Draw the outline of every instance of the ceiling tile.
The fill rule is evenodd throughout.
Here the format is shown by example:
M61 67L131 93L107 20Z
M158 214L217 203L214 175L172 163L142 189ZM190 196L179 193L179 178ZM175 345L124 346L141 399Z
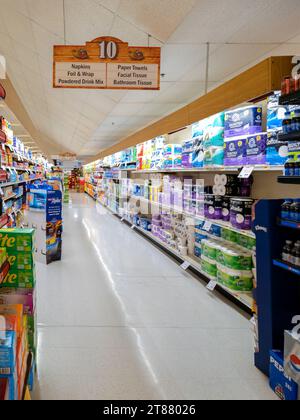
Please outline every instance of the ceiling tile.
M152 35L165 42L186 15L190 12L192 8L197 2L196 0L184 0L186 1L178 0L153 0L149 2L148 0L139 0L139 4L134 0L122 0L119 7L118 14L135 25L143 31Z
M65 0L66 10L66 31L68 43L76 45L85 45L85 41L90 41L100 36L108 34L112 24L114 17L113 13L91 1L92 0L86 0L83 2L80 0Z

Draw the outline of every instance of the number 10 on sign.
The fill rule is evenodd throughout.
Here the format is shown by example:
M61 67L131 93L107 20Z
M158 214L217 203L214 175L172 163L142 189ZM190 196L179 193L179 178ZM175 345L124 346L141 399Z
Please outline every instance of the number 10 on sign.
M106 42L108 41L103 40L99 45L100 45L100 59L115 59L117 56L118 52L118 48L116 43L112 41Z

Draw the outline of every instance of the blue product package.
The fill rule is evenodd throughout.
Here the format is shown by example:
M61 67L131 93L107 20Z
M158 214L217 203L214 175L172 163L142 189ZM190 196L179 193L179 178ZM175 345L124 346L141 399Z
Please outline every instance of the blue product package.
M211 226L210 233L213 235L219 237L221 237L221 233L222 229L221 226L215 225L214 224Z
M203 136L203 132L204 126L203 121L199 121L199 122L193 124L192 127L192 137L195 138L200 137L198 136Z
M196 245L195 244L194 251L194 255L199 258L201 257L202 253L201 247Z
M246 139L246 158L247 164L254 165L265 164L266 162L266 151L267 137L267 133L261 133L256 135L250 136Z
M225 112L225 138L235 137L240 136L250 135L262 132L262 107L256 107L252 106L250 107L246 107L231 111Z
M212 150L212 157L211 162L213 166L223 166L224 162L224 147L213 147Z
M9 375L13 373L15 369L16 357L16 333L13 331L5 331L5 339L0 341L0 375Z
M195 167L203 167L204 165L204 155L203 138L199 136L195 142L194 150L192 156L192 166Z
M247 161L246 160L246 138L238 137L237 138L227 139L225 140L225 144L224 149L225 147L224 158L224 165L227 166L236 166L245 165Z
M285 374L284 369L284 357L282 351L270 351L270 386L276 394L281 400L294 401L298 399L298 385L290 378Z
M289 142L288 143L288 156L291 161L296 161L294 162L300 161L300 142L298 141L291 141Z
M225 117L225 113L220 113L215 115L204 120L205 126L203 130L203 137L205 146L208 147L212 146L223 147L224 143L224 135Z
M288 144L284 141L280 141L278 138L278 134L275 130L274 132L269 132L267 137L266 150L266 163L269 165L284 165L286 162L288 158Z

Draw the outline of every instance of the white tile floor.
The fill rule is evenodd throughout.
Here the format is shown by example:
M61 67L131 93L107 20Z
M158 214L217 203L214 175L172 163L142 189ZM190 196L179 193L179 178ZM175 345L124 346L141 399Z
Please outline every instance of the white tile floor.
M72 198L73 204L64 210L64 224L63 261L49 266L38 265L38 322L39 326L38 371L38 381L34 399L227 399L275 399L267 384L267 379L253 367L252 339L248 318L220 296L211 293L197 280L180 269L178 264L148 242L86 196L73 194Z

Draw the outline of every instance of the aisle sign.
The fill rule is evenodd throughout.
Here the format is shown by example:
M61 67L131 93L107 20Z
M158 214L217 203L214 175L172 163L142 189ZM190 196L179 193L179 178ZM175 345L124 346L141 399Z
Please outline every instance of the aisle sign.
M129 45L116 38L110 37L101 37L89 42L84 46L54 46L53 83L53 88L110 89L151 90L160 90L160 64L161 48L157 47L129 47Z

